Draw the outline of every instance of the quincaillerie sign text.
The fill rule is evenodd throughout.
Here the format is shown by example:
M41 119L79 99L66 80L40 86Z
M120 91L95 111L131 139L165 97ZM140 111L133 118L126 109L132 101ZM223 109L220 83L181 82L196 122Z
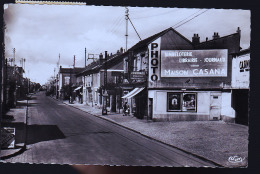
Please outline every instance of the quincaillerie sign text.
M228 54L227 49L219 49L215 50L161 50L161 77L227 77L228 59Z

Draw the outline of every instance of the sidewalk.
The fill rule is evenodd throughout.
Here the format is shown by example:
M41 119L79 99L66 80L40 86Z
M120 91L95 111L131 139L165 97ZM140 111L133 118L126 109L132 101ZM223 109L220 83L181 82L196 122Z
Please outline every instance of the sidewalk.
M214 162L226 167L246 167L248 164L248 128L247 126L230 123L226 123L222 121L193 121L159 122L148 121L144 119L142 120L132 116L123 116L123 114L109 113L108 111L108 115L102 115L101 109L96 108L83 104L69 104L68 101L64 101L64 103L94 115L111 121L140 133L156 140L178 148Z
M14 156L17 154L21 153L24 149L24 136L25 124L26 114L27 104L27 100L21 100L23 101L18 101L17 104L16 108L12 108L4 115L7 117L3 117L2 120L1 126L4 127L11 127L15 128L15 146L14 148L6 149L1 149L0 158L2 160L9 157Z

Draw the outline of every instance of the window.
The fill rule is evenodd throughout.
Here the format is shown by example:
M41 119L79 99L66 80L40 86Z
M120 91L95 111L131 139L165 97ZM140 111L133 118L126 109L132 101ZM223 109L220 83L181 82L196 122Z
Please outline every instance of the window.
M127 73L128 71L128 62L125 58L124 65L124 72Z
M65 77L65 85L68 85L70 82L70 77Z
M167 93L167 111L169 112L173 112L177 111L182 112L196 112L196 93Z

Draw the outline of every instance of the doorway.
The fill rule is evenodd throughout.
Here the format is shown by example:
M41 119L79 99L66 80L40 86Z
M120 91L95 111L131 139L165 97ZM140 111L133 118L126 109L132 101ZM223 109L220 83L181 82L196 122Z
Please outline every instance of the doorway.
M210 98L210 118L208 119L213 120L220 120L221 110L221 102L222 96L221 98L221 93L211 93Z

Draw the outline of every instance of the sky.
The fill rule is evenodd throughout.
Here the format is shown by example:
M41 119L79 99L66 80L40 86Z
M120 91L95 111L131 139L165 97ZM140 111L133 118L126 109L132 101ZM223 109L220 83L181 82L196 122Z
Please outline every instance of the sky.
M15 50L16 65L20 66L20 59L25 57L25 76L38 83L45 84L54 74L58 71L57 64L60 55L60 65L63 67L72 67L74 54L76 58L76 67L83 67L85 60L85 47L88 54L99 54L108 51L108 53L116 53L121 47L126 48L126 32L125 7L101 6L71 5L42 5L20 4L5 4L4 9L4 20L6 25L5 36L5 54L6 58L13 57L13 47ZM240 46L244 49L250 47L250 10L203 9L171 8L160 8L128 7L129 11L129 16L142 40L170 27L172 27L188 39L191 40L194 33L199 34L201 41L205 41L206 37L212 39L213 32L218 32L220 36L223 36L235 33L239 26L241 30L241 37ZM128 21L128 38L127 49L140 41L132 25ZM92 62L92 60L88 60L87 64Z

